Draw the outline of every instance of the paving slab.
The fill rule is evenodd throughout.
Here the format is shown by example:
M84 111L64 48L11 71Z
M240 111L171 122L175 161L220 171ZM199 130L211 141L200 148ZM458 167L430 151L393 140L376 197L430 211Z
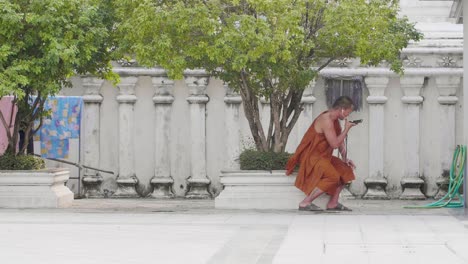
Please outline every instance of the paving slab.
M67 209L0 209L0 261L7 264L28 263L66 264L110 263L115 264L170 263L254 263L258 264L275 263L283 264L296 263L368 263L372 264L389 263L443 263L468 264L468 215L464 209L404 209L409 205L424 205L431 201L371 200L343 200L344 204L354 209L350 212L300 212L296 210L215 210L213 200L191 200L179 199L165 200L143 199L82 199L75 201L72 207Z

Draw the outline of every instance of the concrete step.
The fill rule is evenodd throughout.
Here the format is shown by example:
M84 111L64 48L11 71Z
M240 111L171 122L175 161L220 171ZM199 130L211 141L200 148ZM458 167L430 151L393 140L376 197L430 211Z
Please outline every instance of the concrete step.
M401 10L400 13L402 15L408 16L409 19L414 22L455 22L454 18L450 18L450 12L454 1L442 1L412 0L401 0L400 3Z

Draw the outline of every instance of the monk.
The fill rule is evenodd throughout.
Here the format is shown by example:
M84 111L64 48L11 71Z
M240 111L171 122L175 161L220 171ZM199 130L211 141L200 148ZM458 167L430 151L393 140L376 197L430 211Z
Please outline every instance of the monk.
M299 204L299 210L304 211L321 211L324 210L312 203L316 198L325 193L330 194L330 199L327 204L327 210L340 211L350 211L352 210L338 202L339 195L347 183L349 183L356 178L353 172L355 165L351 160L347 159L346 148L344 142L350 129L357 124L348 121L347 118L353 110L354 105L351 99L346 96L342 96L335 101L331 109L320 114L314 121L305 134L295 153L288 161L286 168L286 175L290 175L293 171L298 163L300 164L298 174L294 185L308 195ZM332 155L335 148L338 148L342 158L342 160ZM342 131L339 120L345 120L345 127Z

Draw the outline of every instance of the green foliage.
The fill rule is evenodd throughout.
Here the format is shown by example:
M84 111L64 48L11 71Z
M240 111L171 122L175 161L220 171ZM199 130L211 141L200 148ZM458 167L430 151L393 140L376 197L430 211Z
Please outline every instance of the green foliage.
M45 163L42 158L31 155L19 155L17 156L10 153L6 153L0 157L0 170L37 170L45 168Z
M337 1L315 0L200 0L182 1L146 0L142 1L122 0L117 3L118 13L122 21L118 28L121 34L123 51L134 53L139 63L148 66L158 65L167 69L172 77L181 78L184 70L188 68L202 67L219 74L223 80L231 80L232 74L247 70L255 74L255 80L261 83L262 79L272 76L285 78L292 75L290 79L299 80L300 88L305 87L314 75L310 66L321 66L321 59L345 57L360 57L364 64L377 65L382 59L391 62L393 70L400 71L399 52L412 40L418 40L422 37L406 19L397 17L398 6L395 0L343 0ZM292 88L285 84L283 88ZM219 68L223 69L222 73L218 72Z
M110 25L107 11L100 7L103 1L79 0L58 1L54 0L28 1L22 0L0 0L0 61L0 96L13 93L19 96L24 95L23 87L28 86L33 87L45 95L57 93L63 85L69 85L68 78L77 73L88 73L101 75L110 73L109 55Z
M112 48L115 44L115 39L112 33L115 18L112 4L113 0L69 0L65 1L49 0L34 1L18 0L0 0L0 97L7 95L14 95L19 108L16 123L17 127L15 131L21 130L31 132L33 120L44 115L42 105L47 96L57 94L62 87L71 86L69 78L76 74L93 74L117 82L119 77L111 70ZM38 99L32 107L30 102L33 95ZM8 139L12 141L17 141L13 136ZM12 146L17 145L13 142Z
M288 160L291 155L290 153L282 152L278 153L274 152L266 152L250 149L243 151L240 155L240 168L243 170L284 170L286 166Z
M400 52L412 41L417 41L423 37L407 19L398 17L398 1L394 0L188 0L181 1L165 0L121 0L116 2L117 12L120 22L116 27L120 41L119 53L134 56L141 65L152 67L156 65L165 68L171 78L182 78L184 69L202 68L225 82L242 96L246 116L257 148L264 151L272 150L276 152L284 151L287 139L302 110L300 105L303 91L321 69L335 59L350 57L360 58L362 64L374 66L385 60L393 71L403 73ZM271 117L269 128L263 128L260 123L258 100L261 96L270 101Z

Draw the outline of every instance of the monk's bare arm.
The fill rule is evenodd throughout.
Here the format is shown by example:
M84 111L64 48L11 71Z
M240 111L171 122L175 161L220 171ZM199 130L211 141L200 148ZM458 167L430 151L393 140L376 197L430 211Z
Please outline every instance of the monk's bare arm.
M337 135L335 129L334 130L334 125L332 121L328 119L324 119L326 120L323 120L323 132L328 142L332 148L338 148L342 145L347 134L349 130L353 125L354 124L346 121L345 129L343 130L341 134Z
M343 161L345 161L344 159L346 156L347 152L344 142L340 145L339 149L339 153L340 151L341 156L343 159Z

